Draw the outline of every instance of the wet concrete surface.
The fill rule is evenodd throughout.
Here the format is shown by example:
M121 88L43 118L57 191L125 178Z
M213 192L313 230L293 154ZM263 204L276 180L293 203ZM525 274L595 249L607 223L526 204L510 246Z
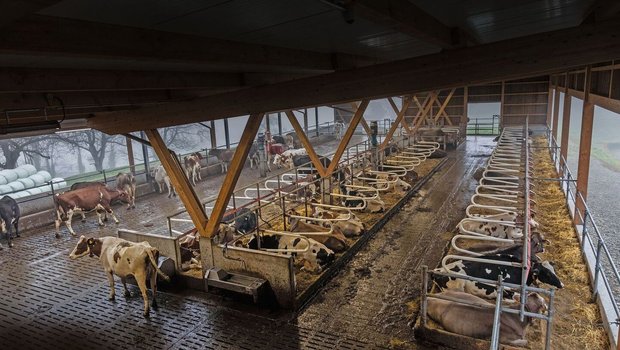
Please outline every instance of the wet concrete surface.
M319 349L359 349L388 347L393 340L413 341L413 332L408 322L416 316L405 304L419 296L420 283L418 270L421 264L437 265L448 238L442 233L453 228L456 221L462 217L473 187L470 175L484 159L475 155L490 152L489 139L479 142L473 139L451 154L448 163L410 203L385 226L339 275L335 277L299 317L291 322L268 311L246 313L230 306L220 297L194 292L175 293L168 291L159 293L159 310L153 311L150 319L142 318L142 300L136 288L131 288L134 295L126 300L122 295L120 283L116 285L117 299L114 303L107 300L108 286L99 261L86 257L71 262L67 256L76 243L63 226L61 239L54 238L53 225L23 233L23 237L15 240L15 247L0 252L0 348L7 349L164 348L286 349L310 348ZM85 223L74 221L74 228L78 234L97 236L114 235L118 227L157 233L166 233L164 217L182 208L181 201L161 195L150 195L139 199L136 210L126 211L124 207L117 207L120 225L109 224L102 228L97 227L95 216L90 215ZM197 186L197 192L201 198L215 194L223 177L214 177ZM246 167L238 188L257 180L256 171Z

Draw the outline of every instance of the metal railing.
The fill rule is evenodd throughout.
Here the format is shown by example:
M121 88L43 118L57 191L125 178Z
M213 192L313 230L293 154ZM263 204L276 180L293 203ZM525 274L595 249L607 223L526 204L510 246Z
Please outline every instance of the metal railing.
M620 298L620 274L617 265L612 256L601 231L594 219L586 200L581 193L577 190L576 179L571 172L564 157L563 157L555 139L547 127L548 146L555 168L558 173L559 179L543 179L549 181L558 180L566 198L566 203L573 218L574 227L580 234L580 245L583 257L593 265L591 284L593 292L593 299L600 298L605 298L609 300L613 310L602 308L601 313L606 314L611 311L611 315L602 315L608 322L606 329L609 333L610 339L615 339L611 324L620 325L620 308L617 303ZM617 345L620 346L620 327L618 327L616 339ZM604 289L600 290L601 283ZM590 258L594 259L593 264ZM601 293L606 294L601 297Z
M477 117L471 118L470 116L467 126L467 135L498 135L500 132L500 115L494 115L491 117Z

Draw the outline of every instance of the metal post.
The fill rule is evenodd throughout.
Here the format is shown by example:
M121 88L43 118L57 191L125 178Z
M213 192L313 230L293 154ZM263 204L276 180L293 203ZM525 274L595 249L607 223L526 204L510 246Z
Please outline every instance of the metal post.
M148 182L151 178L150 165L149 160L148 149L146 144L142 143L142 151L144 163L146 177ZM140 131L140 137L144 140L146 139L146 135L145 135L144 131Z
M224 118L225 137L226 147L228 149L230 149L230 138L229 129L228 118Z
M135 174L135 163L134 156L133 152L132 141L129 137L125 137L126 147L127 148L128 160L130 171L134 176Z
M282 135L282 123L281 112L278 112L278 134L281 135Z
M501 319L500 321L502 304L503 292L504 287L502 284L502 278L501 274L498 278L499 287L497 291L497 295L496 300L494 314L494 320L491 340L491 344L490 349L493 350L497 350L499 347L500 329Z
M604 244L603 240L600 236L597 245L595 260L595 274L593 284L593 296L592 294L593 301L595 300L598 293L598 284L599 276L601 268L600 263L601 250Z
M420 311L422 319L422 325L426 327L427 319L427 300L428 278L428 268L425 264L422 267L422 275L423 285L421 293L422 295L422 301L420 309Z
M308 112L307 107L304 111L303 117L304 127L304 131L307 136L308 132Z
M266 123L265 126L265 130L271 133L270 122L270 114L266 114L265 123Z
M549 298L547 321L546 337L545 342L545 350L550 350L551 334L552 328L553 312L555 293L555 289L551 287L550 291Z
M319 131L319 120L318 107L315 107L315 113L316 131L316 135L318 138L320 134Z
M211 148L217 148L217 139L216 134L215 121L212 120L210 123L211 129L210 127L209 133L210 131L210 136Z
M105 170L102 170L103 177L104 183L105 184L107 184L107 179Z

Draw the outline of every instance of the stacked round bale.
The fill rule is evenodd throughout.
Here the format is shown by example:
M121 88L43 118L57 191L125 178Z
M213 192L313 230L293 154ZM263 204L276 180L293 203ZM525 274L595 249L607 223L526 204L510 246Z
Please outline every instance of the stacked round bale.
M55 188L59 188L66 187L66 182L61 178L54 178L46 171L38 171L33 165L25 164L13 169L0 170L0 195L8 195L15 199L52 191L48 181L53 181Z

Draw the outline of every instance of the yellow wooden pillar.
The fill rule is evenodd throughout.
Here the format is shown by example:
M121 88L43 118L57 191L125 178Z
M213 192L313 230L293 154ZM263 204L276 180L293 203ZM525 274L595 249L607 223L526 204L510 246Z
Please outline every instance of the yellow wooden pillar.
M579 157L576 188L578 193L580 193L584 201L587 200L591 149L594 111L594 105L590 100L589 95L591 80L591 68L589 65L586 70L582 120L579 149ZM574 220L576 224L582 224L581 220L577 213L584 215L585 205L578 196L575 201L575 211Z
M319 173L322 178L326 175L325 171L326 171L308 138L298 121L293 111L290 110L285 112L298 137L299 137L302 144L306 150L313 164Z
M331 161L330 165L326 171L326 176L334 171L339 162L341 157L345 150L349 142L352 137L354 132L362 117L369 103L369 100L362 100L352 119L350 124L345 133Z

